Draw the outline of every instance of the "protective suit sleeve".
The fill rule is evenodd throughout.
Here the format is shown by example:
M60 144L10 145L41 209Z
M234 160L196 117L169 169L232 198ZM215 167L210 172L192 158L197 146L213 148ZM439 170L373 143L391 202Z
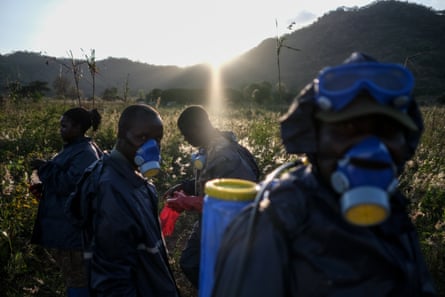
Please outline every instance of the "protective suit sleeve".
M63 162L49 161L39 169L39 177L43 183L55 187L54 191L60 196L68 196L75 189L75 185L82 175L85 169L98 158L89 150L81 150Z

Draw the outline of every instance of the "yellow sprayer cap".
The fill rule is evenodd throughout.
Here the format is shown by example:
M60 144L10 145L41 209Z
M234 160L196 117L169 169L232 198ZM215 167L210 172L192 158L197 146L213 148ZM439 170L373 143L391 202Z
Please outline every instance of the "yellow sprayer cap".
M219 179L215 179L208 181L205 185L205 194L209 196L225 200L238 201L245 201L252 200L255 198L257 191L257 184L251 181L241 179L227 178L223 178Z

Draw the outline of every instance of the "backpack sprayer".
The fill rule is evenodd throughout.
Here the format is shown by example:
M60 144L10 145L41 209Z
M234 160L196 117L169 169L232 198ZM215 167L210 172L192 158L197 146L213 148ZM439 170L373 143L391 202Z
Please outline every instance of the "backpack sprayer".
M245 252L241 256L240 267L236 271L235 283L233 284L234 292L233 296L237 296L238 294L241 282L241 277L244 273L244 269L246 264L246 260L248 256L247 252L249 249L252 242L252 238L255 225L256 217L261 201L263 197L268 195L268 190L273 181L278 177L285 171L291 168L299 166L305 163L299 159L292 162L289 162L282 165L269 174L261 184L254 198L253 202L253 206L250 213L247 224L247 233L245 239L242 244L246 247L240 250ZM210 291L208 295L200 295L200 297L206 297L211 295ZM216 288L212 288L215 290Z

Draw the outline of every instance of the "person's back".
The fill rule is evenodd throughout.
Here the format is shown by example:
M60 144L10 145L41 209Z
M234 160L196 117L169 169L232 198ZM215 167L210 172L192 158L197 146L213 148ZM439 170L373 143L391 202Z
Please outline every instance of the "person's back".
M204 185L206 181L217 178L236 178L254 181L258 181L260 173L255 160L251 153L237 142L236 137L232 132L224 131L223 132L217 131L214 136L205 148L206 151L207 161L200 175L200 184ZM199 195L203 195L203 193L199 193Z

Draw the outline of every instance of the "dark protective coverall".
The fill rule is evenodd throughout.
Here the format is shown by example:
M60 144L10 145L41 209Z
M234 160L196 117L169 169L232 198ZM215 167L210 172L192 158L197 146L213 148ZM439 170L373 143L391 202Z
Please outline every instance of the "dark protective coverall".
M39 177L43 184L43 196L40 202L32 236L32 243L41 245L47 248L68 249L74 249L81 250L82 247L79 229L73 226L64 212L65 204L71 192L75 190L76 183L80 178L87 167L92 163L99 158L100 152L88 137L81 137L75 142L65 145L63 148L54 158L47 162L38 171Z
M257 182L259 177L259 170L253 156L243 147L237 142L234 134L228 131L218 132L219 134L213 138L209 145L205 147L206 155L206 163L199 176L198 181L199 188L196 194L199 196L204 196L204 186L207 181L217 178L238 178ZM198 288L200 258L201 224L201 218L194 225L186 247L181 254L180 265L184 273L196 288Z
M232 221L225 233L216 264L215 281L212 297L236 296L241 297L260 296L370 296L435 296L435 292L419 246L416 232L405 211L406 199L399 192L391 197L391 215L384 223L373 227L360 227L351 225L342 218L337 196L329 187L320 183L309 166L300 168L273 184L269 198L261 202L252 236L247 234L247 227L252 208L248 208ZM236 292L236 282L242 283L241 290ZM256 248L249 249L245 242Z
M106 155L87 170L76 191L70 198L66 210L75 223L83 226L87 253L91 251L90 274L91 287L96 296L179 296L178 291L168 261L167 253L161 233L158 215L158 199L154 186L136 172L128 160L119 151L113 150L110 155Z

